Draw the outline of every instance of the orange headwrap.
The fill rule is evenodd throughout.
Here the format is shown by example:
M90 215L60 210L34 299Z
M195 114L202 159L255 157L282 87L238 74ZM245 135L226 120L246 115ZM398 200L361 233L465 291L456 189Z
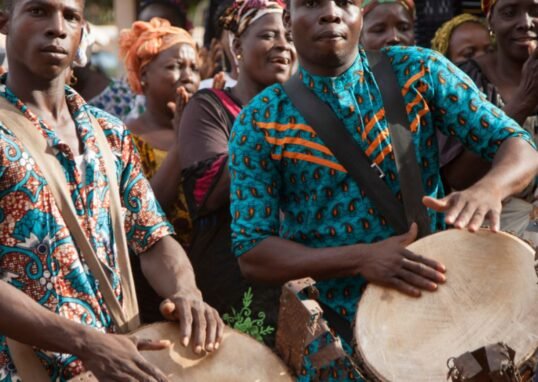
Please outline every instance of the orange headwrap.
M163 51L177 44L187 44L196 49L195 43L191 35L183 29L171 26L170 22L164 19L154 17L149 22L139 21L134 22L131 28L122 30L120 36L119 42L120 46L120 54L124 61L126 68L128 81L133 91L138 94L142 94L141 77L141 70Z

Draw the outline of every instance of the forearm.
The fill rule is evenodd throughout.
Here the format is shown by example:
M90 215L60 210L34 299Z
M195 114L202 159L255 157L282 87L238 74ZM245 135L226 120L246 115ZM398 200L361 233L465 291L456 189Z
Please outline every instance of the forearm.
M522 139L516 138L510 138L501 145L494 159L491 170L475 185L479 187L485 187L493 192L497 193L501 200L506 198L523 190L536 176L538 172L538 154L527 142Z
M154 290L163 298L168 298L180 291L185 290L193 291L199 293L195 280L193 269L184 250L179 243L170 236L166 236L160 240L146 252L140 255L141 267L144 275Z
M361 266L361 252L367 250L368 245L360 244L340 247L316 249L277 237L268 237L248 252L239 257L239 262L242 273L246 278L257 282L271 284L281 284L290 280L311 277L317 280L357 275Z
M17 341L51 351L77 355L81 353L85 347L86 340L93 335L100 335L96 330L72 321L53 313L40 305L25 294L7 283L0 281L0 310L1 314L0 325L0 333Z
M174 206L178 198L178 192L181 180L181 174L179 162L179 145L174 145L169 151L164 161L161 165L158 170L153 176L150 181L153 190L156 197L167 216L171 214Z

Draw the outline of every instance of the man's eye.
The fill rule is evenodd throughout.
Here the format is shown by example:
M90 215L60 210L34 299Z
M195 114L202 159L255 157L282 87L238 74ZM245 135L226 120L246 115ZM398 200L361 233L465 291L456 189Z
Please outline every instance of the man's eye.
M42 16L44 14L44 10L41 8L30 8L28 12L33 16Z

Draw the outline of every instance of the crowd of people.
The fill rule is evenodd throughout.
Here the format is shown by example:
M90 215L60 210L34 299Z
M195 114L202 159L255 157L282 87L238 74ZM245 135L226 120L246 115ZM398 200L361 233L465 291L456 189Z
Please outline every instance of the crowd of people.
M538 155L535 148L538 129L538 0L482 0L483 17L464 13L440 25L431 42L431 50L417 46L417 11L414 0L222 0L209 11L206 46L202 48L193 40L183 2L170 0L141 2L137 20L120 34L120 53L126 75L112 80L87 60L92 31L84 19L84 0L9 0L0 12L0 32L6 35L8 71L0 77L0 313L0 382L18 381L24 374L13 357L15 344L30 344L52 380L64 382L88 370L103 381L167 379L138 352L168 346L158 341L139 341L122 333L132 326L119 323L102 284L109 284L115 304L127 306L130 293L122 263L131 263L141 323L178 320L184 345L198 353L218 351L225 324L240 329L274 349L282 284L305 277L315 278L319 303L351 327L366 283L375 283L415 297L438 290L450 275L442 264L404 249L422 235L451 227L476 231L482 226L510 232L538 247ZM420 227L412 221L398 161L397 143L388 120L386 98L379 86L370 52L378 52L389 61L407 113L413 157L420 171L417 185L427 211ZM305 111L290 92L300 88L326 105L372 168L366 176L380 178L388 194L405 207L406 227L396 226L386 213L384 202L367 191L311 121L321 109L314 102ZM342 335L341 342L350 359L313 362L327 340L321 337L307 344L297 381L327 380L332 381L363 380L352 358L353 344ZM76 232L84 232L105 279L95 274ZM37 161L32 147L37 139L47 149L47 161ZM49 174L60 179L66 198L59 201ZM121 201L121 213L114 214L114 199ZM22 131L29 129L38 133L30 140ZM127 243L129 255L122 254L121 242Z

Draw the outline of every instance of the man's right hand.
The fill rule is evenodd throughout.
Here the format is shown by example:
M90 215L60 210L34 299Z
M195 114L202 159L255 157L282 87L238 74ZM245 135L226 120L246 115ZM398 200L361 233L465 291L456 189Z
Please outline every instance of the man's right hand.
M410 230L405 234L393 237L374 244L368 245L359 271L369 282L380 285L390 287L413 297L419 297L422 290L431 291L437 290L438 284L446 281L444 265L436 261L413 253L404 247L416 240L418 230L416 224L412 224Z
M87 370L91 371L98 380L115 382L126 381L153 381L163 382L168 381L167 377L157 368L145 360L139 351L144 350L163 350L171 345L169 341L159 341L138 339L134 337L121 335L109 334L104 334L93 330L86 337L81 352L77 354L83 363Z

